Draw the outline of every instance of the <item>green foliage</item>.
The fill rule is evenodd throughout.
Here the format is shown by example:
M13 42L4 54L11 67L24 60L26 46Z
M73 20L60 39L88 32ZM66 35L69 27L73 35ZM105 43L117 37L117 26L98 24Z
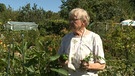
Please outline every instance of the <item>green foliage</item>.
M61 19L57 20L46 20L43 25L42 24L39 28L39 31L45 31L40 33L44 36L45 35L49 35L53 34L58 35L62 35L62 36L66 34L67 32L68 34L69 25L68 27L68 22L66 20Z
M5 39L3 41L4 45L5 43L6 45L5 49L2 44L1 47L0 53L3 53L0 56L1 58L0 62L1 66L0 67L1 67L0 71L1 75L23 76L27 75L30 76L36 75L37 76L45 76L43 75L50 76L55 76L59 74L57 73L61 74L66 75L66 70L62 69L62 68L59 63L58 58L59 60L60 55L57 55L56 53L59 47L60 42L59 42L61 38L59 37L53 36L39 37L38 32L36 31L4 31L3 33L5 37ZM30 41L31 39L32 41L32 42ZM32 38L33 36L33 40Z
M68 76L68 72L66 70L62 69L55 69L53 68L50 70L55 71L64 76Z
M111 22L96 22L98 23L94 23L88 28L95 32L99 34L101 37L103 41L104 51L105 51L106 65L106 69L102 71L99 71L99 75L102 76L131 76L129 75L133 76L135 75L134 71L135 67L134 69L134 64L135 60L133 58L135 57L134 53L135 55L135 45L134 47L135 39L134 41L135 36L134 31L135 33L135 28L131 26L122 26L119 24L114 24Z
M128 19L129 18L133 19L134 14L133 10L134 11L133 7L134 8L132 5L134 4L134 1L126 0L120 1L122 0L99 0L101 1L93 0L62 0L61 10L60 12L61 16L65 18L66 19L68 19L68 14L71 9L79 7L79 8L83 8L83 9L87 10L91 18L92 22L95 21L101 21L103 22L107 20L114 20L116 22L120 22L118 21L122 18Z
M60 55L59 59L61 63L65 63L66 60L68 60L68 55L67 54L63 54L61 55Z
M62 55L64 56L57 55L57 51L59 47L62 36L55 35L41 36L38 31L34 31L30 30L32 31L6 31L0 32L6 37L2 39L3 43L4 44L0 44L1 45L0 54L1 52L0 58L1 56L0 63L0 74L3 75L9 75L18 76L18 75L22 76L26 75L33 76L31 75L42 76L44 75L49 76L55 76L59 74L66 75L67 75L67 71L63 69L63 68L60 64L59 58L61 57L65 60L69 59L67 55ZM107 65L105 70L101 71L99 71L99 75L102 76L114 76L114 75L118 76L122 76L124 75L129 76L129 75L133 76L134 75L135 63L134 65L135 49L134 43L135 41L135 37L134 33L135 31L133 27L122 27L118 25L110 25L107 29L102 29L102 33L98 31L101 31L101 28L93 27L91 27L91 29L98 28L94 31L97 32L102 35L101 36L103 40L104 48L105 52L105 56ZM91 56L87 56L85 60L88 61ZM103 28L104 24L97 24L99 25ZM6 46L6 47L4 46L5 44Z
M83 59L83 61L88 62L92 57L93 59L93 54L91 52L88 56Z
M57 13L56 13L49 11L44 11L42 8L38 9L36 3L32 8L30 4L28 4L17 11L13 11L11 7L5 9L2 4L0 7L4 8L4 10L0 9L3 12L0 12L0 22L3 24L9 20L20 21L30 21L35 22L40 25L39 26L39 31L15 31L5 30L1 29L1 33L6 37L2 39L2 43L0 43L0 54L1 52L0 58L1 56L0 63L0 75L3 76L7 75L14 76L45 76L43 75L50 76L57 76L58 74L67 75L67 71L63 70L61 65L60 67L59 62L57 59L61 56L56 55L56 54L60 44L61 39L65 34L69 32L68 27L68 21L63 19L63 18L68 19L68 14L70 10L76 7L80 7L86 9L90 15L91 19L93 23L90 24L88 28L93 31L99 34L103 40L104 49L105 51L106 65L107 65L105 70L101 71L99 71L99 75L102 76L134 76L135 74L134 70L135 64L135 59L134 61L135 55L135 33L134 35L135 29L131 27L122 27L118 25L114 25L113 22L119 22L120 19L126 19L130 18L131 19L135 16L134 11L134 1L132 0L99 0L101 1L93 0L62 0L61 11ZM64 56L65 61L67 58L67 56ZM102 22L97 22L97 21L101 21Z
M1 3L0 4L0 12L4 12L6 9L6 8L5 4Z
M133 27L127 26L123 26L123 27L119 25L117 25L115 26L112 28L111 28L108 30L103 38L105 50L105 55L107 59L107 65L106 72L102 73L103 75L104 76L105 73L106 75L106 76L111 74L113 76L114 73L117 76L131 76L129 75L133 76L134 74L134 70L135 68L130 66L134 66L135 59L134 61L133 59L135 56L132 54L135 54L134 44L135 40L134 41L135 37L135 34L134 36L135 29ZM109 70L112 72L107 71Z

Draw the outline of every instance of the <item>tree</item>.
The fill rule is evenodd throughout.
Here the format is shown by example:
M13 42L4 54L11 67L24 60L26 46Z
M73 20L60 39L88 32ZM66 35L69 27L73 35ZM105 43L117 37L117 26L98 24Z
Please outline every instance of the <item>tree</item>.
M134 11L132 8L135 6L131 6L131 4L129 2L129 0L125 0L121 1L122 0L99 0L101 1L93 0L61 0L62 2L60 14L61 16L67 19L68 18L68 14L71 9L78 7L82 8L88 11L89 14L93 22L94 21L99 21L103 22L109 20L114 20L116 22L120 22L118 21L122 18L127 18L131 16L131 18L134 14L133 10ZM132 1L132 5L134 3L133 0L131 0L130 1Z
M5 23L10 20L17 20L18 14L18 12L17 11L13 11L13 9L9 6L6 8L5 6L4 9L1 13L0 11L0 21L3 23ZM1 10L1 9L0 8L0 10Z
M4 12L6 9L6 8L5 4L1 3L0 4L0 12Z
M60 14L63 18L68 19L68 14L70 10L71 12L71 9L78 7L86 9L88 12L91 12L90 14L92 14L91 10L92 9L87 9L92 6L88 4L92 1L90 0L68 0L64 1L66 0L61 0L62 4L60 8L61 8Z
M31 9L30 4L29 2L26 6L22 7L22 10L20 10L20 15L18 16L18 20L21 21L28 21L29 17L29 13Z

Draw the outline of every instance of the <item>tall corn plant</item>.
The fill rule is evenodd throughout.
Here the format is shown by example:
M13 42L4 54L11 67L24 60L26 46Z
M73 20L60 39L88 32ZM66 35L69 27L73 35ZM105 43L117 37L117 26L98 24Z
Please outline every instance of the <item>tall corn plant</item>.
M4 54L0 56L3 57L1 64L3 64L5 65L0 67L6 69L2 71L0 71L1 76L2 75L13 76L45 76L56 76L60 74L65 75L67 75L67 71L63 70L61 66L60 66L58 61L59 55L56 54L58 49L59 41L62 38L60 37L49 36L43 37L39 37L39 35L34 36L33 41L34 42L30 41L30 39L32 40L31 36L29 36L34 34L30 34L29 31L22 31L18 32L14 31L7 31L9 32L4 32L4 34L6 38L4 41L5 44L7 45L5 53L3 53ZM2 49L3 52L4 52L3 50L5 49Z

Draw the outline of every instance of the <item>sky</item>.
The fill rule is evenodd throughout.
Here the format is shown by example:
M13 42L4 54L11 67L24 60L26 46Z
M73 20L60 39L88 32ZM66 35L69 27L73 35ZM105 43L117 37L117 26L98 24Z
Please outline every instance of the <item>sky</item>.
M26 6L26 4L30 3L31 7L33 7L34 3L37 4L37 8L41 8L40 7L44 9L46 11L50 11L48 10L55 12L61 11L60 10L60 5L62 4L61 1L62 0L0 0L0 4L1 3L5 4L8 9L9 4L11 8L12 7L13 10L17 10L23 6Z

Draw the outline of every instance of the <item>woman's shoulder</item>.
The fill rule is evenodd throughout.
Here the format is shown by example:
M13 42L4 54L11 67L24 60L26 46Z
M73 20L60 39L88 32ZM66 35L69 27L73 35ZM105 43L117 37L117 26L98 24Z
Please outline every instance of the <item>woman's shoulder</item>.
M94 32L90 33L92 34L92 37L94 41L101 42L102 41L100 35Z
M67 40L72 38L74 36L72 32L67 34L63 37L63 40Z
M94 37L100 37L99 34L96 33L92 31L90 31L89 34L89 36Z

